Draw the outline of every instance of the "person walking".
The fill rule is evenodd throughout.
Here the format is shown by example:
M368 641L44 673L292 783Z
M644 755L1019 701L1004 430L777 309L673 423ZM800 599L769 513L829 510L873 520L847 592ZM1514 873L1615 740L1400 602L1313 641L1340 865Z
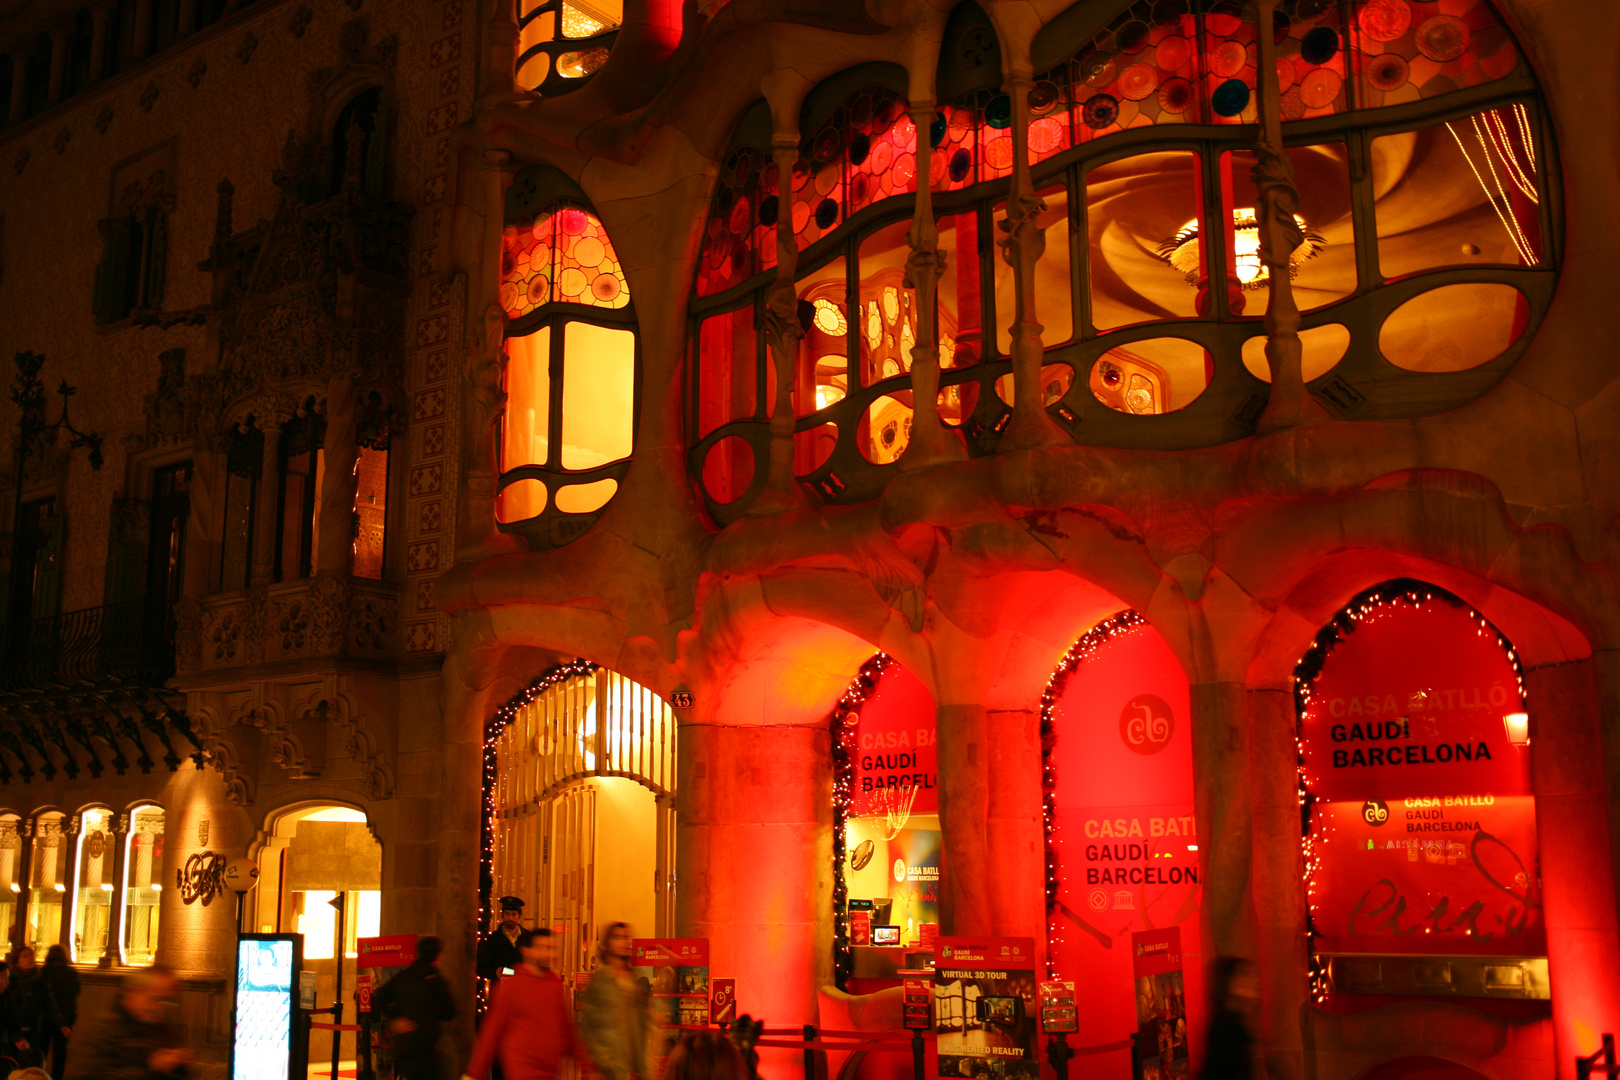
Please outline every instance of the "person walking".
M1216 1010L1209 1023L1202 1080L1251 1080L1254 1074L1252 1038L1250 1033L1249 1016L1257 995L1254 974L1247 961L1238 957L1220 957L1215 964L1213 1001Z
M70 965L65 947L57 943L48 949L43 969L42 978L56 1015L57 1025L49 1031L50 1073L58 1078L66 1075L68 1043L77 1022L78 1002L80 991L79 975Z
M605 1080L645 1080L649 1075L647 1064L648 1039L650 1026L646 995L634 976L631 961L633 935L629 924L614 921L602 930L598 951L598 964L585 990L581 1015L581 1036L592 1061Z
M13 960L10 996L24 1040L27 1044L22 1064L26 1066L42 1065L50 1048L53 1034L59 1034L63 1025L32 947L24 946L17 950Z
M24 1039L14 1006L14 998L10 988L11 970L9 963L0 962L0 1068L19 1068L24 1066L28 1045Z
M560 1074L563 1059L570 1056L579 1065L586 1059L585 1049L574 1027L561 979L552 969L556 961L555 942L547 928L524 931L519 940L521 962L512 975L502 978L478 1035L473 1053L464 1074L464 1080L487 1080L497 1062L506 1080L550 1080Z
M496 984L506 972L515 970L523 962L517 941L523 932L522 913L525 903L521 898L514 896L499 897L500 911L500 923L478 943L476 974Z
M441 1025L455 1018L456 1009L447 984L437 968L442 943L435 937L422 937L417 941L415 961L381 987L374 996L373 1007L385 1017L392 1040L396 1074L402 1080L443 1080L444 1068L438 1049Z
M89 1031L74 1059L74 1070L65 1080L185 1080L190 1075L191 1051L183 1045L180 1026L174 1021L178 989L176 976L166 968L155 964L125 976L120 992L108 1013Z

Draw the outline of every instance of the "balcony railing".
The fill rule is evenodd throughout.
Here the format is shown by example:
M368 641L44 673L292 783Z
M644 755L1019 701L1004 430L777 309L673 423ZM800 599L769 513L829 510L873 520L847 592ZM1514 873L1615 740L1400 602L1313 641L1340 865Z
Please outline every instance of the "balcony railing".
M12 694L91 687L113 684L161 687L174 671L173 621L166 604L144 598L32 620L17 627L8 627L3 642L3 663L0 667L0 692Z

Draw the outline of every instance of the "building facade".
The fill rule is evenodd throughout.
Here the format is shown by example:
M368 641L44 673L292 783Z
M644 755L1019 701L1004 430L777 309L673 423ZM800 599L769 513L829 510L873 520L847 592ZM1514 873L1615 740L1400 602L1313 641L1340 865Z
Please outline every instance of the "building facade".
M1186 1016L1137 1076L1197 1069L1219 961L1242 960L1255 975L1257 1061L1267 1077L1564 1076L1620 1022L1613 468L1609 320L1615 15L1571 0L720 2L184 4L130 3L7 15L10 126L0 133L0 346L19 359L1 762L0 867L12 866L12 942L64 943L95 986L152 957L182 970L193 1037L221 1056L233 932L269 928L332 941L331 898L354 933L439 933L445 970L474 1001L473 952L495 897L516 892L563 938L566 970L586 970L601 926L622 919L646 936L708 938L713 974L736 978L740 1008L779 1026L895 1027L898 972L941 935L1031 938L1043 972L1082 987L1080 1045L1117 1043L1173 998ZM1132 934L1175 929L1185 958L1178 990L1159 1000L1132 982ZM239 913L211 870L245 856L262 874ZM311 961L330 989L347 942ZM1123 1077L1130 1050L1094 1059Z

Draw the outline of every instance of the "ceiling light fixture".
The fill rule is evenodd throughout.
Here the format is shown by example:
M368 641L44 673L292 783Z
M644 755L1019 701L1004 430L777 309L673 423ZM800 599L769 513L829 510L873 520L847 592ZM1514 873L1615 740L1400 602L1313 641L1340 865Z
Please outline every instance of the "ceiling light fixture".
M1255 209L1239 208L1232 211L1235 273L1242 290L1257 290L1269 280L1269 270L1260 258L1259 233ZM1189 284L1198 284L1203 278L1200 256L1200 221L1194 219L1187 222L1169 239L1160 244L1157 249L1158 256L1174 268L1183 272ZM1290 255L1290 277L1297 277L1300 264L1318 254L1325 245L1324 237L1312 230L1302 216L1295 214L1294 218L1304 237L1304 243Z

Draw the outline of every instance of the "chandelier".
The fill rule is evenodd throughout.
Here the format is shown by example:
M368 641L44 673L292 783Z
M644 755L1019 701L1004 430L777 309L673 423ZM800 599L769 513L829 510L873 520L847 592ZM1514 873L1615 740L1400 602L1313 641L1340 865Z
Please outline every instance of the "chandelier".
M1235 275L1243 290L1257 290L1269 280L1269 270L1260 258L1259 230L1255 211L1252 207L1232 210ZM1203 277L1200 262L1200 222L1194 218L1181 227L1172 237L1158 245L1157 255L1172 267L1183 272L1189 284L1198 284ZM1325 243L1324 237L1312 230L1303 218L1296 214L1294 218L1304 237L1304 241L1290 256L1290 278L1296 277L1301 263L1319 253Z

